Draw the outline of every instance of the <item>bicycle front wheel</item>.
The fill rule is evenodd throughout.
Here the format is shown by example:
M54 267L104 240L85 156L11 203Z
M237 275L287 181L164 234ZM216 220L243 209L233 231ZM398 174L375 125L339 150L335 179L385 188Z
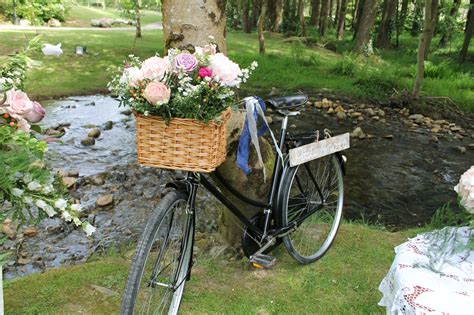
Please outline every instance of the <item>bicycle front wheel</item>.
M130 269L122 302L121 314L176 314L180 304L185 284L190 270L194 232L194 216L187 211L188 195L173 190L164 197L150 219L140 240Z
M280 204L280 211L279 222L280 226L295 226L296 230L283 237L284 245L291 256L302 264L308 264L322 257L330 247L335 237L341 221L344 191L343 184L343 176L339 159L334 155L329 155L291 168L283 180L282 187L280 191L283 195Z

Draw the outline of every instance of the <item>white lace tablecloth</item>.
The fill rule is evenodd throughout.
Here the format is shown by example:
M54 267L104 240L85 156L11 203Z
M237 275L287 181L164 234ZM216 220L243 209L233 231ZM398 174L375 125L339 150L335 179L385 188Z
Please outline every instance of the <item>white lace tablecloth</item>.
M378 305L386 307L387 314L441 314L445 315L466 314L474 315L474 251L467 250L465 246L472 231L468 227L456 228L451 227L427 233L420 234L395 248L396 256L388 274L382 281L378 289L384 294Z

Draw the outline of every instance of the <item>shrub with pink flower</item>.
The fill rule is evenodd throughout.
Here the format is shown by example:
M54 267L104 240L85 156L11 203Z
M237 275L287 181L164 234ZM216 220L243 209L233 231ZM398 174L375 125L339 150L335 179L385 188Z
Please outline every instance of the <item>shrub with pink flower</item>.
M119 68L119 74L114 76L108 87L121 101L121 105L127 105L140 114L161 116L167 121L173 117L182 118L192 118L204 122L215 119L226 109L234 105L235 89L247 81L251 73L258 65L254 62L247 68L242 68L222 53L218 53L216 45L211 44L201 47L195 47L190 51L175 49L170 49L166 57L153 56L143 61L131 55L124 68Z
M30 131L30 123L37 123L41 121L45 114L45 110L38 102L34 102L30 100L26 93L25 93L20 90L11 89L6 92L2 105L0 103L0 114L4 115L3 120L3 124L7 123L9 125L24 131Z

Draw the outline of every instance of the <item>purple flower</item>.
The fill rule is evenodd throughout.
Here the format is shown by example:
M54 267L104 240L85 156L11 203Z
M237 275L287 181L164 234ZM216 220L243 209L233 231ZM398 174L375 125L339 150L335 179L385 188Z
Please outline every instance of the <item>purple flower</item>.
M182 69L187 72L191 72L192 71L197 67L198 63L197 59L191 54L189 53L179 53L175 58L175 66Z

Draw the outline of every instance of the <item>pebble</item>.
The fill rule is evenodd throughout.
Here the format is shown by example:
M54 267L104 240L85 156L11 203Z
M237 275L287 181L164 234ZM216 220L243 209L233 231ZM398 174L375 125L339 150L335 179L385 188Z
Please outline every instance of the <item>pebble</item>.
M438 128L432 128L430 131L433 133L439 133L440 131L440 129Z
M456 149L459 153L464 154L467 152L467 151L466 147L461 146L457 146Z
M436 135L432 135L431 140L433 142L438 143L439 141L438 137Z
M389 140L393 140L394 139L394 135L392 134L388 134L390 135L385 135L384 138Z
M23 235L27 237L32 237L37 235L38 234L38 230L34 227L29 227L25 229L24 228Z
M68 188L69 188L73 187L76 183L77 179L73 177L62 177L62 181L64 185Z
M95 138L91 137L86 137L88 138L85 138L81 140L81 144L85 146L91 146L95 144Z
M357 118L361 116L362 114L359 112L352 112L350 115L351 118Z
M347 118L347 117L346 113L342 112L337 112L336 116L338 117L336 118L343 120Z
M267 116L265 117L268 124L273 124L273 118L271 116Z
M351 134L351 136L355 138L364 139L366 136L361 127L356 127Z
M97 206L102 207L108 206L109 205L113 203L114 199L113 195L112 194L108 194L106 195L100 196L96 201Z
M119 112L123 115L130 116L132 113L133 112L129 109Z
M17 260L17 264L20 265L25 265L30 263L33 261L30 259L25 258L21 258Z
M89 130L88 137L91 138L97 138L101 135L101 131L97 128L95 128L90 131Z
M114 124L113 121L107 121L104 125L103 129L106 130L110 130L112 129Z
M424 120L424 116L420 114L413 114L408 117L409 119L415 121L415 123L419 123L418 124L423 122Z
M90 182L94 185L99 186L103 185L105 182L104 178L102 176L98 175L95 175L90 178Z
M378 116L383 117L385 116L385 111L384 111L380 109L379 111L378 109Z
M376 113L372 108L368 108L367 110L366 108L366 113L370 116L375 116L376 114Z
M375 121L379 121L380 119L380 117L378 116L374 116L372 117Z
M331 107L330 107L327 112L329 114L333 114L335 112L333 108Z

